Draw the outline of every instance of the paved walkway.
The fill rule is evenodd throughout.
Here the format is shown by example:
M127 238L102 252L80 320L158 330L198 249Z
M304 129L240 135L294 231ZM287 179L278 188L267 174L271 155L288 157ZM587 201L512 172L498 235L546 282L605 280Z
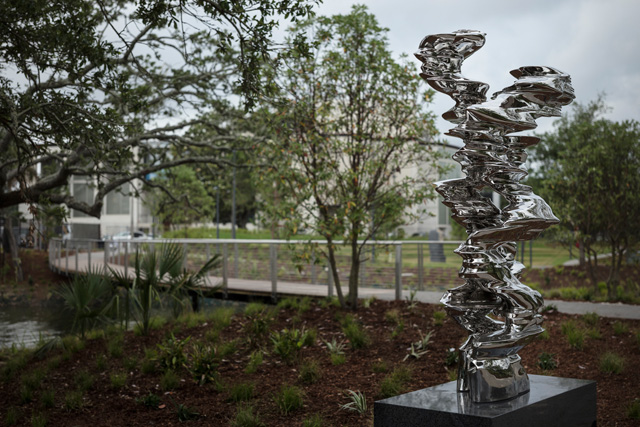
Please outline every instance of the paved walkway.
M640 320L640 305L632 305L617 303L600 303L554 300L545 300L545 305L555 305L559 312L570 314L584 314L592 312L604 317ZM300 283L277 281L275 292L279 295L287 295L325 297L329 295L327 284L316 284ZM228 278L227 291L234 293L261 295L271 296L274 290L272 282L267 280L255 280ZM67 258L63 256L59 259L51 259L55 269L64 274L71 274L88 271L89 261L87 253L82 253L77 256L71 255ZM359 287L359 298L366 298L373 297L383 300L395 300L395 289ZM417 291L415 298L422 303L439 304L440 299L443 295L443 291ZM104 252L93 252L91 256L91 267L94 269L104 266ZM222 282L222 277L208 276L207 281L207 287L219 286ZM123 273L126 269L121 265L109 263L108 266ZM403 300L409 298L410 291L405 290L401 292ZM133 267L126 270L129 275L133 275ZM346 287L342 287L344 295L349 291Z

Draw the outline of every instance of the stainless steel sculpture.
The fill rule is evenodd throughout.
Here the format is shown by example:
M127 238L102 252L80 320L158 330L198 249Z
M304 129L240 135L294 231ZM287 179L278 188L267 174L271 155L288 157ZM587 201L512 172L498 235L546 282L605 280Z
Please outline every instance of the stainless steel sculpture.
M466 228L469 238L454 251L463 258L459 276L465 279L465 284L447 292L441 300L452 317L470 333L469 337L459 350L458 392L468 392L472 402L489 402L508 399L529 391L529 380L517 352L543 330L540 324L543 318L538 312L543 302L541 295L519 281L524 265L515 259L517 242L535 238L545 229L559 221L544 200L532 193L531 187L518 183L527 173L523 166L526 156L524 149L537 143L539 138L527 136L511 136L514 132L535 129L537 117L559 116L561 106L569 104L574 98L569 76L553 68L540 66L526 66L510 72L518 81L486 100L487 84L466 79L460 74L461 62L484 45L484 34L477 31L462 30L447 34L429 35L421 41L416 57L423 62L421 76L436 90L451 96L457 104L442 117L457 125L446 134L464 140L464 146L452 158L460 163L466 178L436 182L436 188L452 211L452 218ZM487 188L500 194L508 204L502 210L481 193Z

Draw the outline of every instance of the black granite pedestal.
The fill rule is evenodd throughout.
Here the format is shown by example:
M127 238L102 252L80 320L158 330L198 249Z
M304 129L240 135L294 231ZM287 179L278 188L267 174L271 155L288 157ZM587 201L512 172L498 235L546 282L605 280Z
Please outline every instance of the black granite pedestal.
M533 375L529 375L531 387L531 391L510 400L491 403L474 403L469 400L467 393L456 393L456 381L374 402L374 427L443 427L447 426L472 427L592 427L596 426L596 383L592 381Z

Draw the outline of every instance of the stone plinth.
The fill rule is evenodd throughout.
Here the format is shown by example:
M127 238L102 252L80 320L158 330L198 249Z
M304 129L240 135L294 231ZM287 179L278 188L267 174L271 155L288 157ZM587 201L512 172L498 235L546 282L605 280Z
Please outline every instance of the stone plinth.
M531 391L509 400L490 403L471 403L467 393L457 393L455 381L378 401L374 404L374 427L442 427L446 426L467 427L561 427L596 427L596 383L593 381L530 375Z

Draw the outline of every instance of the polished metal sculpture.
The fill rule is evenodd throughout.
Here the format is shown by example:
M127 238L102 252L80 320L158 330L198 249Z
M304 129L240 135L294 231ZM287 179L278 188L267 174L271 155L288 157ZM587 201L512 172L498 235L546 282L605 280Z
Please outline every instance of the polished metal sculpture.
M510 72L517 80L513 85L495 93L488 102L485 95L489 87L486 83L465 79L460 73L461 63L485 44L484 34L477 31L462 30L447 34L429 35L421 41L416 57L423 62L421 76L436 90L451 96L457 104L442 117L457 125L446 134L464 140L464 146L452 156L461 166L466 178L436 182L436 189L452 212L452 218L467 229L468 239L454 251L463 258L459 276L465 280L465 284L447 292L441 300L452 317L469 332L469 337L459 350L458 392L468 392L472 402L490 402L509 399L529 391L529 380L517 351L543 331L539 311L543 301L541 295L519 281L524 265L515 259L517 242L536 238L544 229L559 222L545 201L532 193L531 187L518 183L527 173L523 166L526 156L524 149L537 143L540 139L529 136L512 136L516 132L535 129L537 117L559 116L561 106L569 104L574 98L569 76L553 68L540 66L526 66ZM485 190L491 190L500 194L508 204L500 210L486 194Z

